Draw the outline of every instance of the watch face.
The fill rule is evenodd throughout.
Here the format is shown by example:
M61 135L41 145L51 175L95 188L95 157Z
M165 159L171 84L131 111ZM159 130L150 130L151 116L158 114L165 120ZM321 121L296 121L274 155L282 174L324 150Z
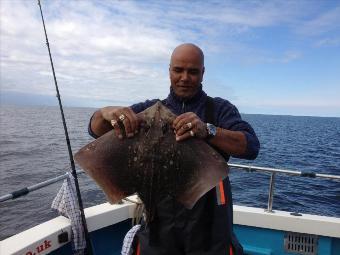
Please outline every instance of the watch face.
M210 137L214 137L216 134L216 126L212 125L214 124L207 123L207 127L208 135L209 139Z

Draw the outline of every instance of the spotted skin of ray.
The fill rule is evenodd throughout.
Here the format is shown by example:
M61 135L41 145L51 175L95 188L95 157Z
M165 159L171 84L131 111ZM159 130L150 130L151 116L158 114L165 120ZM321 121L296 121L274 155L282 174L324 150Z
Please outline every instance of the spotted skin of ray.
M142 121L140 130L133 138L119 139L110 131L78 151L75 156L76 161L97 183L103 190L110 202L114 203L126 196L137 193L145 204L148 220L152 221L156 208L157 203L167 196L173 197L189 209L193 207L199 198L211 189L218 185L219 181L227 176L228 170L227 164L222 156L203 140L192 138L177 143L172 127L172 122L177 116L159 102L152 106L137 115Z

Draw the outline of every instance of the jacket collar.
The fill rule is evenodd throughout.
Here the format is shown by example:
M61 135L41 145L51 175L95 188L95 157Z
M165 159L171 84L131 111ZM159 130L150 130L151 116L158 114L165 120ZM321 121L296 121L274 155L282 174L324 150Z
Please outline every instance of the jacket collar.
M177 96L174 92L171 86L170 88L170 92L166 100L167 104L175 109L176 112L182 112L191 111L191 110L196 108L199 103L205 102L207 95L203 90L201 85L198 90L196 94L191 98L189 99L184 99Z

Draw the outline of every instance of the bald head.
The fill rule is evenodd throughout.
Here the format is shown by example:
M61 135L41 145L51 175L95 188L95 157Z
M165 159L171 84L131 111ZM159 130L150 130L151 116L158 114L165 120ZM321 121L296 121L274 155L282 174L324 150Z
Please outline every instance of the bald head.
M191 98L200 90L204 72L204 56L202 50L197 46L193 44L187 43L186 44L182 44L175 48L171 56L169 72L170 76L171 86L175 94L179 97L185 99Z
M182 57L186 55L190 55L194 58L198 60L199 64L200 62L203 68L204 66L204 56L203 52L199 47L194 44L190 43L186 43L180 45L175 48L171 56L170 65L172 64L173 60L179 56Z

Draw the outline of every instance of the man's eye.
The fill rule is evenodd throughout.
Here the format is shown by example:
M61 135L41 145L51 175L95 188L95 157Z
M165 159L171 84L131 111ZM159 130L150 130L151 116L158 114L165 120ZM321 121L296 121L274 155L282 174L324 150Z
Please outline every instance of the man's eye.
M197 75L199 72L199 71L195 69L193 70L189 70L189 73L193 75Z
M177 73L179 73L183 70L179 68L178 68L174 68L173 71Z

